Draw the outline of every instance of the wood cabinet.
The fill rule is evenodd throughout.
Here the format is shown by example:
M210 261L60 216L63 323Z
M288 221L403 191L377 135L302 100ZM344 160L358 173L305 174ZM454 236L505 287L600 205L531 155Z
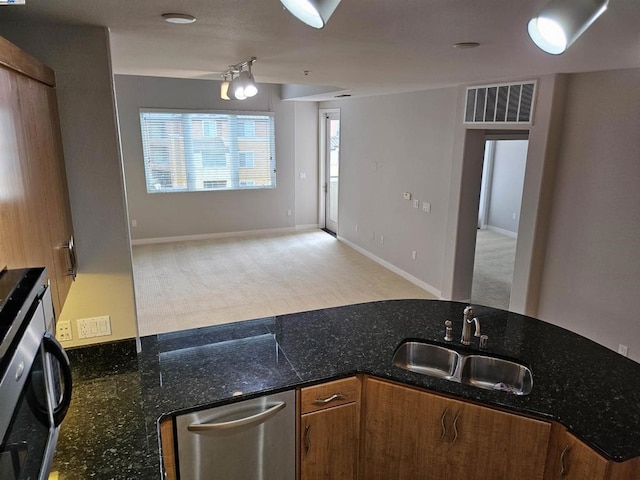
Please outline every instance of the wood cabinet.
M495 480L521 478L529 480L543 479L551 427L549 423L447 398L410 388L367 378L364 390L364 442L361 462L364 479L436 479Z
M640 478L640 459L635 459L625 462L617 462L609 461L583 442L570 433L563 427L556 424L553 428L552 439L550 443L546 467L545 480L635 480Z
M73 276L68 273L75 268L68 246L72 235L71 215L60 132L53 71L0 37L0 138L0 263L0 267L18 268L32 266L46 266L51 280L53 304L58 315L70 288Z
M305 480L335 479L348 480L357 478L359 445L360 385L359 379L354 377L303 389L300 393L301 412L299 434L300 462L300 479Z

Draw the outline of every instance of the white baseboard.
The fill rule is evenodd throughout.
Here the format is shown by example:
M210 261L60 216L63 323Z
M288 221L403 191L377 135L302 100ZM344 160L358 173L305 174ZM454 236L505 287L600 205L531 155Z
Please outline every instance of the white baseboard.
M508 230L493 226L489 225L486 225L486 229L512 238L517 238L517 232L513 232Z
M424 290L434 295L439 299L442 299L440 290L386 261L357 245L338 235L337 239L385 268L399 275Z
M285 228L255 230L204 234L177 236L140 239L131 239L131 245L144 245L199 240L246 236L276 233L294 233L299 227L287 227Z
M319 224L310 224L306 225L296 225L295 230L298 231L303 230L307 230L320 229Z

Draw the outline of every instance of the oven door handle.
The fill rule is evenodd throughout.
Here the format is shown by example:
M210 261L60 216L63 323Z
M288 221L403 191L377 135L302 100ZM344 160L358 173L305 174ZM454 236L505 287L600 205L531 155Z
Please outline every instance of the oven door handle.
M70 364L68 357L63 348L51 333L45 332L43 339L44 347L46 352L51 354L58 362L60 366L64 388L63 394L59 404L54 406L53 413L54 424L56 427L60 425L67 413L71 401L72 389L72 378Z

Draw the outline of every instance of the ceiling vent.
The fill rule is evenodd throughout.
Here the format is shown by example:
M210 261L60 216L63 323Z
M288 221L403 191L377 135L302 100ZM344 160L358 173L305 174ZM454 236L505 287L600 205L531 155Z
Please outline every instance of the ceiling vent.
M536 82L530 81L522 83L510 83L471 87L467 88L464 124L532 124Z

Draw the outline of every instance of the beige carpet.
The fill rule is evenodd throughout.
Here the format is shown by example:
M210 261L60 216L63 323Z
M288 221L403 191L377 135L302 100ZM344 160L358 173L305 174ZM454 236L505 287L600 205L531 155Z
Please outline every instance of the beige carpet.
M477 230L476 249L474 268L472 292L472 302L497 308L508 309L514 269L515 254L517 239L488 230Z
M371 301L404 298L435 298L434 296L374 262L322 231L312 230L288 234L275 234L137 246L133 246L134 274L140 335L147 335L249 319Z

